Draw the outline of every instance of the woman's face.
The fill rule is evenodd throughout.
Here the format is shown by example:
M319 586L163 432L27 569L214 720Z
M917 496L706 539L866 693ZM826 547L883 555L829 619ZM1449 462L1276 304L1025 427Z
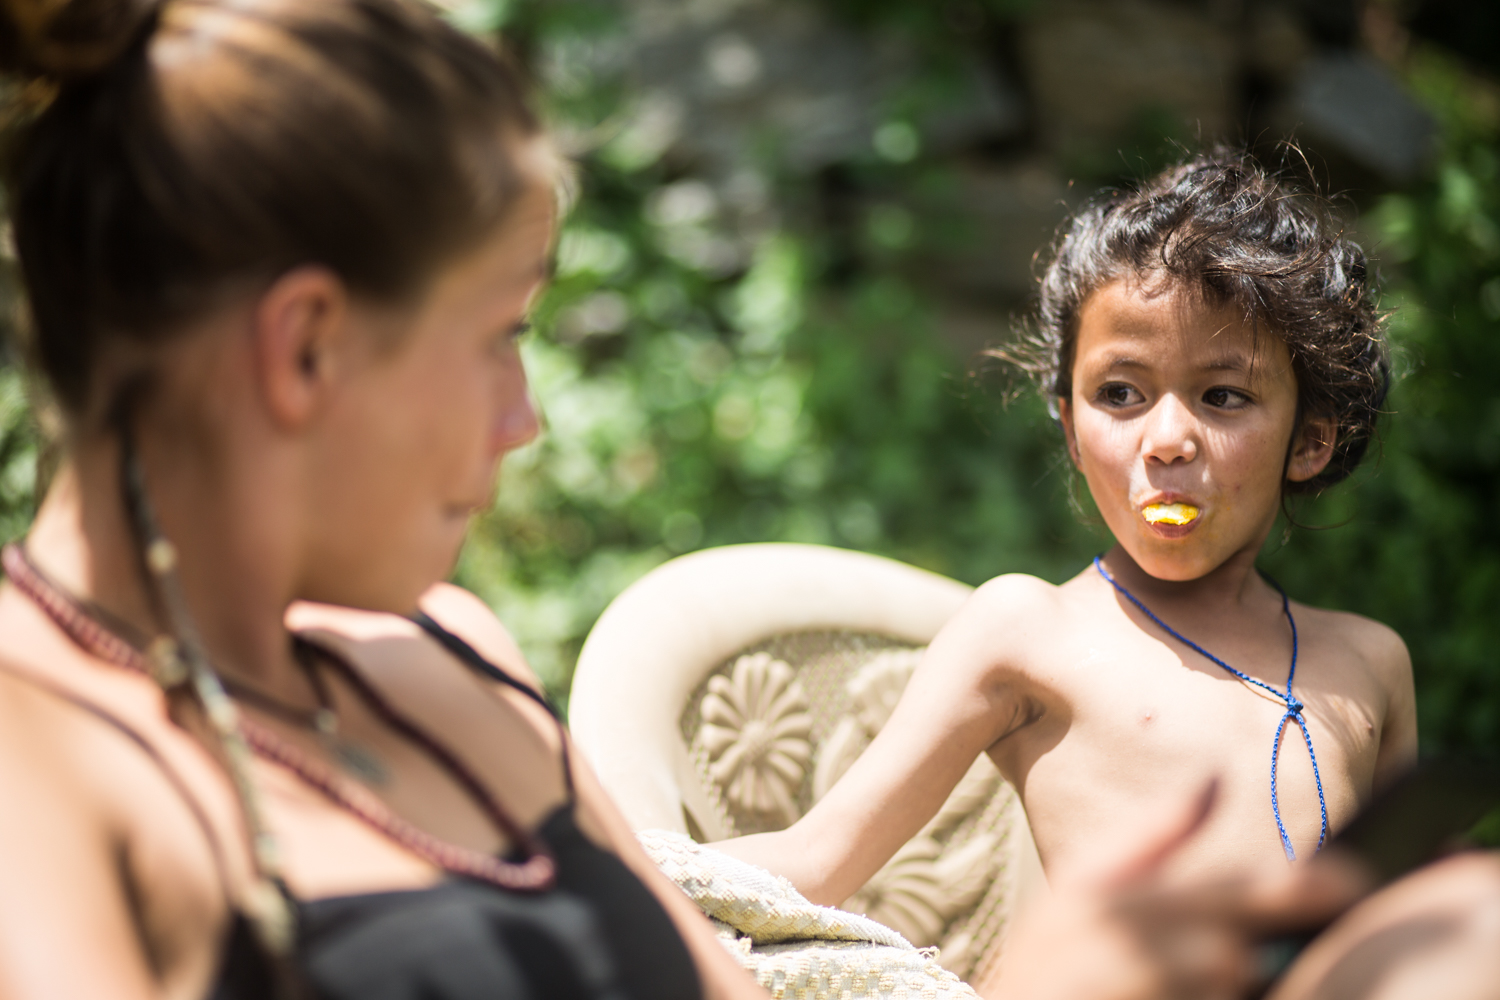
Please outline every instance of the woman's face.
M367 325L368 361L349 377L325 416L310 505L316 516L300 597L378 610L409 612L422 590L449 574L472 514L491 502L501 457L535 438L539 426L517 345L527 309L544 281L555 213L551 191L537 183L491 239L441 273L416 308L394 316L373 307L355 310L353 322Z
M1091 294L1080 311L1071 399L1062 400L1061 413L1071 453L1105 521L1118 542L1145 571L1161 580L1196 580L1244 549L1258 550L1279 510L1284 466L1290 478L1307 479L1328 462L1316 433L1293 449L1291 465L1285 466L1296 423L1298 387L1285 344L1275 335L1256 336L1235 307L1214 305L1161 281L1122 278ZM1198 513L1185 523L1168 523L1190 514L1193 507Z

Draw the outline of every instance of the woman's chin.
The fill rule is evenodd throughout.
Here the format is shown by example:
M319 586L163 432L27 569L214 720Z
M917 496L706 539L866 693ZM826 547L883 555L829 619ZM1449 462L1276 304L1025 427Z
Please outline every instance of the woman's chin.
M299 600L372 612L408 614L416 610L418 599L435 585L448 579L458 559L466 533L456 530L443 530L438 538L429 538L423 546L406 548L406 556L397 565L389 558L357 565L344 564L337 572L318 574L318 579L305 581ZM398 546L388 545L375 551L387 556L401 550Z
M299 596L292 606L293 610L301 605L314 605L367 613L408 615L417 609L419 597L437 583L441 582L441 578L433 578L418 586L345 589L337 591L313 591Z

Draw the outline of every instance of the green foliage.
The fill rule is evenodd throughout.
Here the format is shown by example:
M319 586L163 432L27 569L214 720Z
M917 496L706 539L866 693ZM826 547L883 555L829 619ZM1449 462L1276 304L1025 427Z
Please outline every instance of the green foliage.
M1494 810L1483 819L1470 831L1469 838L1476 844L1492 848L1500 848L1500 810Z
M703 546L772 539L829 543L879 551L974 582L1017 568L1056 576L1089 547L1048 475L1056 456L1046 417L1032 404L1001 415L992 398L973 405L963 362L940 343L922 299L892 273L867 273L833 288L819 263L833 257L820 233L779 229L761 235L745 272L716 277L694 262L682 227L701 227L697 239L727 238L703 219L649 222L650 204L686 190L597 160L587 163L584 201L568 221L559 244L557 279L537 313L544 335L526 345L532 376L549 428L543 440L508 460L496 509L476 526L458 577L495 605L556 692L564 689L579 642L607 601L636 575L674 554Z
M1364 223L1381 238L1376 248L1388 279L1387 305L1403 369L1392 391L1382 446L1352 487L1339 488L1302 514L1305 522L1348 525L1333 530L1299 533L1285 549L1269 552L1266 563L1300 599L1367 614L1394 627L1408 643L1416 671L1422 739L1426 748L1500 750L1500 499L1500 398L1492 381L1500 371L1500 122L1494 90L1464 76L1451 59L1430 51L1414 61L1409 82L1440 121L1444 143L1433 175L1410 190L1383 198Z
M864 28L896 32L912 37L937 53L951 47L965 35L984 28L1025 18L1041 6L1041 0L941 0L935 3L912 3L908 0L813 0L845 21Z
M1013 569L1061 580L1104 542L1067 512L1055 433L1032 401L1005 410L965 380L966 364L936 338L930 304L900 275L943 226L950 241L962 219L912 215L898 200L905 190L942 188L942 167L888 154L850 164L847 177L867 193L886 191L854 239L828 225L785 225L766 235L744 276L705 273L669 250L692 243L646 221L647 205L673 182L661 168L599 155L585 159L584 202L562 241L562 276L542 312L556 318L604 290L627 303L629 318L618 332L573 343L536 342L537 391L552 419L552 434L507 468L501 503L466 553L459 577L492 599L559 692L589 624L616 590L651 564L698 546L773 539L822 541L879 551L973 582ZM1495 523L1500 410L1484 374L1500 371L1495 326L1500 310L1495 219L1500 219L1496 132L1483 89L1433 53L1414 63L1412 85L1440 118L1446 140L1431 179L1382 200L1362 228L1378 233L1403 368L1380 452L1351 483L1299 512L1303 522L1346 526L1273 538L1264 561L1303 601L1356 611L1391 624L1409 641L1417 671L1424 743L1429 747L1494 747L1500 732L1500 615L1500 527ZM1179 138L1143 119L1135 147L1145 162ZM1119 163L1072 163L1075 172L1103 181L1138 169ZM806 193L784 176L775 193L794 207ZM711 239L720 221L707 216L689 224Z
M605 604L636 576L672 555L705 546L771 540L829 543L880 552L976 583L1003 571L1024 570L1058 578L1100 543L1072 517L1054 469L1060 456L1049 420L1034 401L1001 412L998 397L977 394L961 358L937 336L931 305L902 274L928 241L958 225L961 205L942 210L943 167L920 161L916 144L895 119L874 134L870 154L845 165L845 183L881 198L850 227L818 222L808 179L768 172L769 195L785 220L746 226L716 187L673 175L670 166L619 148L628 128L581 159L581 199L559 239L557 278L536 313L541 334L525 350L548 429L542 440L506 461L496 508L475 527L456 578L495 605L555 695L564 695L581 640ZM616 80L574 77L550 111L564 133L586 134L622 111L630 98ZM536 27L530 46L564 51L600 29L587 20ZM918 218L898 200L909 190L927 191L939 208Z
M685 175L629 123L630 88L587 58L621 30L620 6L596 0L468 0L451 4L458 22L484 30L503 24L526 58L544 71L547 113L580 154L581 199L558 241L557 279L537 309L538 334L524 347L548 429L541 440L506 460L494 509L477 521L455 576L495 606L556 695L565 693L579 645L602 608L625 586L663 559L704 546L767 540L817 541L880 552L974 583L1013 570L1061 581L1105 541L1071 512L1056 430L1032 398L1007 407L967 377L970 363L938 336L934 304L916 277L936 247L961 247L973 234L942 163L927 158L910 123L944 94L942 60L893 106L867 152L834 171L859 208L848 218L828 218L810 179L777 172L769 136L764 157L746 165L744 198ZM1500 509L1500 400L1488 380L1500 371L1500 123L1493 87L1464 76L1449 59L1431 52L1413 62L1410 84L1442 121L1440 160L1425 181L1381 200L1360 228L1376 235L1403 360L1380 453L1356 478L1298 512L1304 522L1347 526L1272 537L1263 563L1302 601L1360 612L1393 625L1412 648L1426 746L1495 748L1500 739ZM17 536L31 516L38 439L15 365L0 365L0 534ZM826 3L866 29L920 31L924 50L937 51L956 31L944 5ZM1062 164L1064 171L1097 183L1150 168L1175 137L1144 111L1129 154ZM1024 0L970 3L994 24L1026 15Z
M549 415L549 436L508 463L497 511L479 525L458 576L493 602L558 694L564 691L578 646L602 606L637 574L676 553L707 545L775 539L825 542L881 552L972 582L1017 569L1060 581L1105 543L1068 510L1056 433L1033 400L1006 409L966 379L967 364L936 337L931 304L903 275L930 244L962 236L962 213L914 214L902 205L903 194L943 190L943 168L916 157L877 155L848 164L843 176L875 205L852 233L799 210L809 195L797 177L773 177L774 195L792 221L760 233L749 270L720 272L695 262L690 248L734 237L718 208L667 219L650 207L687 189L660 164L613 156L608 147L583 159L583 201L561 240L559 280L541 310L543 337L530 346L538 395ZM1408 640L1416 665L1426 746L1494 747L1500 722L1500 678L1492 652L1500 646L1495 470L1500 454L1500 412L1483 374L1500 371L1493 334L1500 307L1493 220L1497 219L1496 136L1479 88L1434 54L1416 63L1412 84L1442 120L1446 144L1431 180L1382 201L1364 227L1380 234L1395 333L1405 360L1381 452L1352 483L1301 511L1302 521L1347 526L1272 538L1265 562L1303 601L1360 612L1391 624ZM570 311L612 304L618 325L580 338L568 334ZM615 81L574 88L566 113L610 114L598 95ZM1143 120L1135 155L1150 160L1177 138ZM1099 182L1137 169L1118 162L1073 165Z
M31 411L24 378L18 366L9 364L0 367L0 540L8 541L23 534L35 513L35 486L39 439Z

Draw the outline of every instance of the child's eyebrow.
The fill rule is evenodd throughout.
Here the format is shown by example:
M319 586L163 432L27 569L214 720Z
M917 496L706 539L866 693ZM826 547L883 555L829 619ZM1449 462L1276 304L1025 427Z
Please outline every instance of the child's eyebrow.
M1202 366L1204 371L1226 371L1249 374L1253 366L1248 358L1240 354L1231 354L1214 358Z
M1237 353L1223 355L1210 359L1201 366L1202 371L1224 371L1248 374L1252 370L1253 366L1249 358L1242 354ZM1104 358L1103 370L1110 371L1120 369L1149 369L1153 366L1148 362L1134 356L1122 354L1111 354Z
M1113 370L1122 368L1147 369L1151 367L1147 362L1129 355L1113 354L1105 356L1104 370Z

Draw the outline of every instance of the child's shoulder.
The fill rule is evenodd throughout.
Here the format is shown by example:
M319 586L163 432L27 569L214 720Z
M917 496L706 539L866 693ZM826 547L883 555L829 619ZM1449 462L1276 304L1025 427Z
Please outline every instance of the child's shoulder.
M1057 623L1065 612L1057 587L1034 576L1016 573L996 577L977 587L965 603L944 627L932 645L932 656L950 663L967 663L983 672L1002 666L1009 670L1018 662L1029 660L1032 651L1057 634Z
M1051 622L1065 611L1062 589L1044 580L1027 574L1013 573L996 577L978 586L951 623L962 630L989 633L1001 630L1013 635L1027 627Z
M1390 680L1410 676L1411 659L1404 641L1394 629L1378 621L1355 613L1317 607L1293 602L1292 608L1302 632L1309 638L1328 643L1347 650L1367 667Z
M1020 613L1044 610L1057 607L1062 593L1061 588L1038 577L1022 573L1009 573L991 579L976 588L968 604L993 612L1009 610Z

